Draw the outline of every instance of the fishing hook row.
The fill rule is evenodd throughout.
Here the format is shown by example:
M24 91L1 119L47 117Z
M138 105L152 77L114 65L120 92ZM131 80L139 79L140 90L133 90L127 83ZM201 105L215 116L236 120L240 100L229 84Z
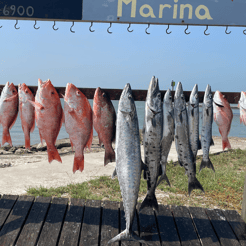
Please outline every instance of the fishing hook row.
M91 30L92 25L93 27L93 22L91 22L91 26L89 27L89 31L92 32L96 31L95 30Z

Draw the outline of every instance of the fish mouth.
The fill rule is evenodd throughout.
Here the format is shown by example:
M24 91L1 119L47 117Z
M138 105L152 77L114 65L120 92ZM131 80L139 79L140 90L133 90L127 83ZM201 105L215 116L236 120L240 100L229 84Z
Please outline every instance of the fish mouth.
M216 103L213 99L213 103L217 106L220 107L224 107L224 106L218 103Z
M150 105L149 106L147 102L147 106L154 115L155 115L162 112L161 110L159 111L154 110Z

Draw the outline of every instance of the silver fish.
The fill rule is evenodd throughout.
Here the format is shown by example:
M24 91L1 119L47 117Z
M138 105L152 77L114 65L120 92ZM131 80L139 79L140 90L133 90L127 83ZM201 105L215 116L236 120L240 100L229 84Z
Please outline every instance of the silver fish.
M120 187L123 200L123 204L125 213L126 223L126 229L122 232L109 241L108 244L118 241L125 240L125 241L129 240L138 241L144 243L146 242L140 239L132 230L132 225L135 213L138 196L140 182L141 172L141 163L140 140L138 122L137 114L135 104L132 95L130 84L127 84L124 89L121 95L119 102L117 118L116 125L116 143L115 147L116 159L116 168Z
M159 88L158 80L153 76L150 83L148 90L147 95L145 106L145 115L143 133L144 157L144 162L148 169L145 173L147 178L147 185L148 189L147 194L145 198L140 207L140 211L146 207L152 207L158 212L158 205L157 200L155 195L155 191L157 184L157 179L158 179L161 160L161 142L163 131L163 105L161 99L161 94Z
M195 168L195 164L193 160L193 154L191 150L189 139L188 117L187 116L186 103L183 91L181 82L179 82L176 89L174 99L174 110L175 130L175 134L176 146L179 158L179 160L182 164L185 170L188 177L188 190L189 196L193 189L199 189L203 191L204 192L203 188L199 181L197 180L196 175Z
M209 158L209 150L211 145L214 145L212 137L212 133L213 113L213 98L210 85L207 85L204 96L202 112L202 122L201 141L203 153L203 158L201 163L199 173L203 168L207 167L210 168L215 172L213 165Z
M201 149L201 143L199 139L199 106L198 87L196 83L190 95L188 107L188 116L189 132L189 136L191 148L192 152L193 152L194 162L196 162L196 158L198 150Z
M159 185L162 180L166 180L170 187L170 183L166 175L166 167L168 156L172 143L174 139L174 112L173 108L171 91L172 90L168 89L165 94L163 102L164 102L164 111L163 116L164 114L163 121L163 134L161 142L161 164L162 174L158 181L157 186Z

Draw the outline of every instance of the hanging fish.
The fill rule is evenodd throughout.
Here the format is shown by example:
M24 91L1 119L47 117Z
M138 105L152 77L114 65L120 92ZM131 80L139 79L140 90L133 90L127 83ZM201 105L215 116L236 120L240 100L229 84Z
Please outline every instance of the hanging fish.
M233 114L230 105L227 100L224 96L220 91L216 91L213 98L214 118L214 120L218 126L219 127L219 131L222 137L222 146L223 150L226 148L231 149L231 146L228 137L228 135L230 131L232 119L233 119Z
M11 146L12 146L12 142L11 137L9 131L13 126L14 125L17 118L18 112L18 93L13 83L9 84L9 82L7 82L2 91L0 99L0 123L3 127L2 144L3 145L7 142Z
M36 122L39 132L41 143L42 143L44 139L47 145L48 161L51 162L55 160L62 162L59 154L55 146L56 140L63 122L64 122L64 116L59 96L57 92L49 79L43 82L39 78L38 83L38 89L35 98L35 102L28 100L35 108L35 118Z
M22 127L24 133L25 139L25 147L26 149L30 149L30 132L33 132L35 127L35 109L32 104L27 100L29 100L34 102L35 100L34 96L30 89L27 87L25 83L18 85L19 103L19 109Z
M73 173L80 169L81 173L84 169L84 148L87 147L90 149L91 147L93 136L93 130L92 111L91 107L87 98L76 86L71 83L67 83L65 95L64 100L65 126L71 142L71 145L75 148L75 152L73 168Z
M246 92L242 91L241 94L240 101L239 99L238 106L240 110L240 125L242 122L245 126L246 124Z
M100 87L98 87L95 92L94 96L93 105L93 124L96 131L98 134L100 147L103 144L105 148L104 165L106 165L110 162L114 162L115 160L115 153L112 147L112 143L115 139L116 124L116 115L115 110L111 101L107 95L105 93Z

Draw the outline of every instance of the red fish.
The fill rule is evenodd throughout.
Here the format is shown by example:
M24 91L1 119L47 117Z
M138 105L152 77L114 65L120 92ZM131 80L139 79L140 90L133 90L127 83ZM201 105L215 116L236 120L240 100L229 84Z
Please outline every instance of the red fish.
M11 129L15 122L17 118L18 112L18 93L13 83L9 84L9 82L7 82L2 91L0 101L0 124L1 124L3 128L2 144L3 146L6 142L9 143L11 147L12 146L12 142L11 137L9 131Z
M55 143L61 127L64 120L64 116L59 96L57 92L52 84L50 80L42 82L39 78L38 85L38 89L36 93L35 102L29 101L32 105L36 106L35 107L35 116L37 127L38 127L41 141L42 142L44 138L47 145L48 161L51 162L55 160L62 162L59 154L55 146Z
M222 137L222 146L223 150L226 148L231 149L231 146L229 142L228 135L230 131L231 124L233 116L233 114L230 105L227 100L224 96L220 91L216 91L213 98L214 121L215 121L219 128L219 131Z
M25 147L26 149L30 149L30 132L33 132L35 127L35 110L33 106L28 100L35 102L34 101L34 96L30 89L27 87L25 83L21 84L23 85L19 84L18 88L19 100L19 108L22 127L24 133L25 139Z
M240 108L240 125L243 122L244 125L246 125L246 92L242 91L241 94L241 95L240 99L238 103L238 107Z
M86 97L77 87L70 83L67 83L66 90L64 100L65 126L71 142L71 146L75 148L75 152L73 168L73 173L80 169L81 173L84 169L84 148L87 147L90 149L91 147L93 136L92 110L88 100Z
M98 134L99 140L99 144L101 145L103 144L105 148L104 165L106 165L110 162L114 162L115 160L115 153L112 147L112 142L113 142L115 138L116 126L115 124L116 120L116 115L115 110L111 101L106 94L102 91L100 87L98 87L95 92L93 104L93 123L94 127Z

